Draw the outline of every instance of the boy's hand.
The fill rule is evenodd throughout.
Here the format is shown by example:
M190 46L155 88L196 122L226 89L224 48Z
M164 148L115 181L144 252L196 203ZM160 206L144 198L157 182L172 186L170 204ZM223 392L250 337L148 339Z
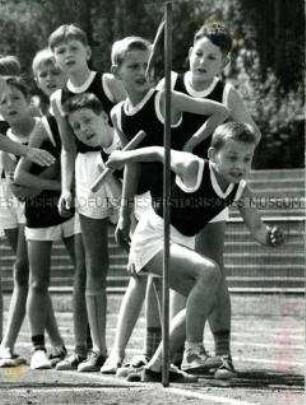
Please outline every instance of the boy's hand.
M71 215L71 211L74 207L74 204L72 194L71 192L65 192L63 193L62 193L58 202L58 210L61 216L66 217L72 216Z
M129 275L130 276L135 278L139 276L138 275L136 271L134 262L133 261L129 261L127 267L127 271Z
M119 218L115 232L115 238L116 242L128 252L129 252L130 248L130 241L131 243L130 236L130 218L127 216L122 216L122 214Z
M50 153L45 150L34 148L30 148L30 146L27 150L25 157L35 163L41 166L48 166L52 165L55 161L55 159Z
M113 151L109 157L106 163L106 166L111 169L114 170L116 170L122 168L123 165L124 167L124 152L122 151Z
M281 229L280 229L276 226L272 228L269 228L266 237L267 245L272 247L276 247L282 245L284 242L284 235Z

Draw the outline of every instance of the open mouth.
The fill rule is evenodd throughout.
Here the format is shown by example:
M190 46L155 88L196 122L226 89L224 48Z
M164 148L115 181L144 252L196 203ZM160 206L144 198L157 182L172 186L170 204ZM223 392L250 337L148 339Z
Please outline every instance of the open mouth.
M67 61L66 64L66 66L70 67L74 65L75 65L75 61Z
M7 114L11 117L13 117L17 115L19 114L15 111L11 111Z

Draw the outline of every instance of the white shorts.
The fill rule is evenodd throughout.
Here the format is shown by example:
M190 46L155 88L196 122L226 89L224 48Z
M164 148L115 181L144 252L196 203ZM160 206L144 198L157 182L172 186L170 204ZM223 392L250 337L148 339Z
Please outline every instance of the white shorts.
M163 218L160 217L152 210L143 215L137 225L132 238L129 261L134 263L136 272L140 272L145 266L158 252L162 250L164 246L163 241L164 223ZM172 226L170 226L170 243L175 243L184 246L193 250L195 249L195 236L189 237L182 234Z
M210 219L209 223L222 222L224 221L227 222L229 218L229 209L230 208L226 207L215 217L211 220Z
M95 193L91 192L90 187L101 172L100 166L104 167L100 152L88 152L84 154L80 153L77 155L75 167L76 171L76 208L79 213L87 217L94 219L101 219L109 217L115 222L120 206L120 199L115 199L111 192L110 188L107 184L103 184L101 188Z
M0 184L0 227L2 230L9 229L17 228L19 224L25 224L24 209L24 204L15 197L12 193L10 189L10 181L7 179L1 179Z
M152 209L152 200L151 193L148 191L140 195L136 195L134 199L134 205L135 203L134 212L135 218L139 221L141 216L146 213L151 211Z
M76 214L71 218L61 224L44 228L31 228L25 227L25 234L26 240L31 241L55 241L60 240L64 238L68 238L76 234L81 233L80 226L79 216Z

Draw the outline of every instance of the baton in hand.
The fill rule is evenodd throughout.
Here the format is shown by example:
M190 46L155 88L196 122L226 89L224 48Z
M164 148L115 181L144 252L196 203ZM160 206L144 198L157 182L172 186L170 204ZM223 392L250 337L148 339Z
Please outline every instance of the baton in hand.
M101 187L103 183L107 178L114 170L109 168L105 168L103 171L97 178L91 186L90 189L93 193L94 192L98 191ZM131 150L136 148L144 138L145 138L146 134L145 132L141 130L131 139L123 149L123 151Z

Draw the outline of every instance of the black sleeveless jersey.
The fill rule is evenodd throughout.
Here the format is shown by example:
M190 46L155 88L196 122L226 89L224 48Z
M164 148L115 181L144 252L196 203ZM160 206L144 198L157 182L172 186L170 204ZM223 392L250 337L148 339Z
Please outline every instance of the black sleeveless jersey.
M159 118L155 108L158 91L154 90L146 101L142 108L133 114L127 114L124 107L126 103L122 102L118 107L120 110L117 116L119 121L119 127L129 142L141 129L147 134L143 141L138 146L138 148L152 146L163 146L163 141L164 125ZM163 164L158 162L147 162L145 163L141 163L141 170L137 194L141 194L150 190L152 195L162 196L163 180ZM171 149L178 149L182 135L181 130L181 124L177 126L173 126L171 130L171 138L172 140Z
M187 112L184 112L182 125L184 136L184 143L186 143L191 137L205 122L210 116L201 115ZM211 100L222 103L225 84L223 81L219 80L211 92L204 98ZM211 137L208 137L198 145L194 148L193 153L203 158L207 158L207 151L210 145L211 141ZM184 81L184 74L178 74L176 82L174 86L174 90L178 91L185 94L190 95L187 90Z
M172 184L172 191L170 200L171 208L171 223L178 231L187 236L193 236L199 233L200 230L204 228L206 224L220 213L225 208L233 203L238 191L240 183L232 185L229 193L225 198L218 196L211 179L211 169L208 161L204 160L202 181L196 191L190 192L183 191L174 181ZM163 217L163 208L161 199L157 200L155 198L153 205L155 212L161 217Z
M44 228L60 224L66 221L70 218L60 216L57 206L61 192L62 191L48 190L43 190L40 194L32 198L25 199L25 209L26 225L30 228ZM46 118L47 120L54 139L55 145L49 139L45 139L41 145L40 148L50 152L56 159L55 165L58 166L54 169L57 173L55 179L60 180L60 162L61 142L56 120L51 114L47 114ZM47 169L33 163L29 172L34 175L38 175ZM70 216L74 216L72 212Z
M108 117L108 123L112 128L112 122L110 116L110 112L116 103L112 102L107 96L103 88L102 81L102 75L100 72L96 72L95 76L88 88L86 90L87 93L92 93L101 101L103 108L106 113ZM92 151L99 151L102 149L99 147L92 147L85 144L76 138L74 139L76 140L77 152L84 153ZM62 105L70 98L80 93L74 93L66 86L62 89L61 98L61 103Z

